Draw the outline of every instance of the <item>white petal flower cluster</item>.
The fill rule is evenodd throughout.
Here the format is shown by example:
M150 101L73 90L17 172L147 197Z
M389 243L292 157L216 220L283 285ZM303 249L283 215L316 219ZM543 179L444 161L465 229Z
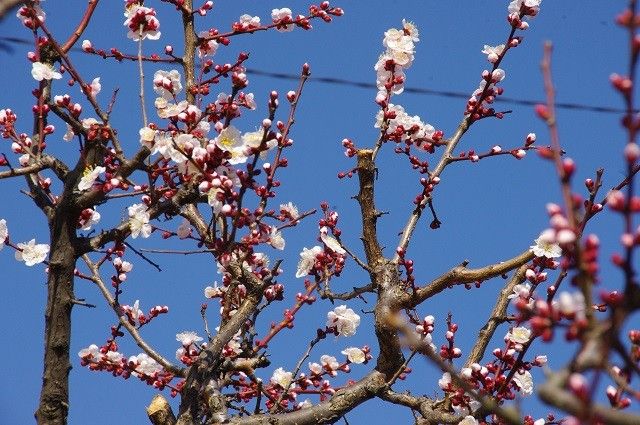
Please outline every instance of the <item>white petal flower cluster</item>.
M0 222L0 250L3 248L6 241L8 237L8 230L5 219L1 219Z
M105 172L106 168L102 166L98 166L94 167L89 166L84 170L83 175L78 184L78 190L83 191L90 189L93 185L99 176L101 174Z
M145 238L149 237L152 231L152 227L149 223L150 217L147 205L140 203L142 204L135 204L129 207L128 206L129 224L132 238L136 238L141 235Z
M146 39L156 40L160 38L161 32L158 30L160 26L159 20L156 18L154 9L150 8L135 3L127 8L126 9L124 15L126 19L123 26L130 28L126 36L134 41L138 41Z
M345 249L341 245L338 240L328 234L328 230L326 226L323 226L320 230L320 238L327 248L336 253L341 255L345 255L346 253Z
M484 47L482 51L482 53L487 55L487 58L490 63L494 63L498 61L499 57L503 52L505 48L505 44L500 44L502 45L494 46L484 45Z
M531 334L531 330L525 327L515 327L506 334L505 339L518 344L523 344L529 341Z
M198 336L196 332L190 331L183 331L183 332L176 334L176 340L182 344L183 346L187 347L195 343L202 341L203 339L202 337Z
M161 365L159 364L145 353L141 353L136 356L129 357L128 362L136 365L136 371L132 373L136 376L146 375L147 376L152 376L156 373L161 371L162 369Z
M173 100L178 93L182 90L181 77L179 71L175 70L168 71L159 70L154 73L153 84L155 92L163 98L167 100Z
M530 251L534 253L537 257L556 258L562 256L562 249L556 241L556 232L552 229L547 229L542 232L538 238L534 240L535 245L530 246Z
M287 8L282 8L278 9L272 9L271 18L272 16L273 23L278 24L282 22L288 22L292 20L292 13L291 9ZM285 25L279 25L275 28L281 32L288 32L294 30L294 24L287 24Z
M336 328L339 336L349 337L354 335L360 323L360 316L356 314L353 310L344 305L342 305L335 308L334 310L327 313L327 321L326 326L332 328Z
M253 16L246 14L244 14L239 17L240 29L244 31L245 31L257 28L261 25L259 16Z
M500 68L496 68L490 75L490 81L488 84L487 80L483 79L480 82L477 89L473 93L468 102L478 102L483 92L487 91L488 92L492 91L495 87L495 84L501 82L507 76L504 70Z
M62 77L61 73L57 71L50 65L39 62L33 62L32 67L31 74L36 81L50 80L55 79L61 79Z
M284 250L286 242L282 235L281 231L280 231L275 227L272 226L270 229L269 238L269 244L274 248L280 250Z
M305 246L300 254L300 259L297 268L296 274L296 278L304 277L304 276L308 275L315 265L316 257L323 252L322 248L319 246L315 246L308 250Z
M554 303L554 307L557 307L561 312L563 314L567 316L575 315L579 318L584 318L585 316L586 307L584 297L582 293L578 292L570 293L565 291L560 293L557 299Z
M99 348L96 344L91 344L89 347L82 349L78 352L78 356L83 359L85 359L90 362L96 362L100 361L102 355Z
M203 31L198 34L199 38L204 39L198 46L198 54L199 58L202 58L215 55L218 48L218 44L216 40L212 39L206 39L211 36L208 31Z
M91 229L91 227L99 223L101 217L100 213L95 210L96 209L88 208L83 210L81 214L79 224L81 230L87 231Z
M288 389L292 381L293 377L292 372L286 372L282 367L278 367L273 373L271 379L270 377L270 382L275 385L279 385L282 388Z
M395 118L389 120L387 130L387 134L392 134L396 133L399 127L402 127L402 135L400 140L405 141L408 137L415 140L420 139L431 139L435 133L435 129L432 125L423 122L419 116L410 116L401 105L388 104L387 112L391 111L395 114ZM375 128L382 128L384 121L384 111L380 110L376 117L376 122L374 125ZM410 134L406 133L411 129L418 129Z
M15 256L16 260L20 261L24 261L26 266L32 266L36 264L42 263L46 258L49 252L50 248L49 244L36 244L35 239L31 239L28 243L18 243L17 246L19 250L15 252Z
M508 10L509 14L518 14L523 6L530 8L536 15L539 11L542 0L514 0L509 3Z
M356 364L363 364L366 360L366 356L363 350L359 348L355 347L348 347L340 353L346 355L349 362Z
M513 381L517 386L522 394L522 395L527 396L533 394L533 381L532 376L530 372L526 370L522 372L517 372L513 377Z
M102 87L101 83L100 82L100 77L95 77L92 81L90 85L91 94L94 98L101 91Z
M299 218L299 213L298 208L291 202L286 203L288 204L280 204L280 212L284 214L285 213L289 216L290 216L292 220L295 220Z
M230 164L234 165L246 162L248 157L247 156L245 144L243 142L242 136L239 130L233 126L228 126L222 130L218 136L214 140L215 145L224 152L229 152L232 157L228 160Z
M391 84L391 92L398 95L404 91L404 70L409 68L413 62L415 50L415 42L419 41L419 35L417 27L413 23L403 20L403 29L392 28L384 33L383 45L386 49L384 53L380 56L374 67L377 73L376 84L379 91L378 96L386 97L387 84Z
M478 425L479 423L477 419L470 415L466 415L458 424L459 425Z

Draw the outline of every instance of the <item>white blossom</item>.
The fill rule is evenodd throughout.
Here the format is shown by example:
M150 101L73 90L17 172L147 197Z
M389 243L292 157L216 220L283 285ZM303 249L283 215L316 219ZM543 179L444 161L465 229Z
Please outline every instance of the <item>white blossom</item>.
M283 250L285 247L285 240L283 237L281 232L275 227L271 227L270 229L269 238L269 244L274 248L279 250Z
M286 203L288 204L280 204L280 209L281 213L285 212L289 214L293 220L295 220L299 218L299 213L298 208L291 202Z
M519 344L523 344L529 341L531 334L531 330L525 327L515 327L508 332L505 337L509 341Z
M508 7L508 12L511 14L518 14L520 11L520 9L523 4L527 7L534 9L535 13L539 12L540 5L543 0L512 0Z
M178 70L174 69L170 71L159 70L154 73L153 83L155 92L163 98L167 100L173 100L175 96L182 91L181 76Z
M98 346L92 343L89 347L81 349L78 353L78 356L83 359L93 362L98 362L101 357L101 353Z
M34 79L38 81L57 79L61 79L63 76L50 65L39 62L33 62L31 73Z
M6 241L8 237L8 230L5 219L1 219L0 222L0 250L3 248Z
M142 127L139 131L140 139L140 143L145 146L146 146L151 149L154 143L155 135L156 137L157 130L152 129L149 127Z
M363 362L367 359L365 354L364 351L359 348L355 347L349 347L344 350L341 353L347 356L348 360L352 363L357 364L365 363Z
M161 33L158 29L160 25L159 21L155 16L155 11L151 8L140 5L136 3L128 7L125 12L126 19L123 25L130 28L126 36L134 41L144 40L146 37L152 40L156 40L160 38Z
M137 364L135 370L134 375L138 376L143 375L152 376L156 373L162 370L162 367L153 359L144 353L141 353L136 356L131 356L128 360L129 363Z
M452 382L450 373L446 372L445 372L438 382L439 387L444 390L448 388L451 383Z
M144 204L135 204L129 207L128 206L129 224L131 235L134 239L141 235L145 238L149 237L152 231L152 227L149 223L150 217L147 206Z
M470 415L468 415L462 419L463 420L459 422L458 425L478 425L479 423L477 419Z
M580 292L569 293L569 292L564 291L559 294L557 301L557 306L561 312L565 315L570 315L575 314L579 316L584 317L585 311L585 302L583 294Z
M102 87L100 81L100 77L95 77L92 81L90 85L91 94L94 98L101 91Z
M270 382L275 385L279 385L281 388L288 389L292 381L293 377L292 372L286 372L281 366L274 371L272 376Z
M213 56L216 52L218 48L218 42L214 39L207 39L210 35L208 31L203 31L198 34L199 38L203 39L202 43L198 47L198 57L201 58L208 56Z
M94 209L87 209L90 215L85 219L81 221L81 225L80 229L85 231L90 230L92 226L98 224L101 218L101 214Z
M123 357L121 353L113 351L108 351L105 355L106 358L112 363L116 364L120 363Z
M105 172L106 168L102 166L91 167L89 166L84 170L83 175L78 184L78 190L83 191L90 189L93 185L99 176L101 174Z
M314 247L308 250L305 246L300 254L300 259L297 268L296 274L296 278L304 277L309 274L309 273L314 267L317 255L322 254L322 248L318 246L314 246Z
M271 17L274 23L280 22L285 19L292 19L292 14L291 9L287 8L282 8L278 9L272 9ZM295 25L292 24L282 26L278 26L276 29L281 32L285 32L292 31Z
M335 308L334 310L327 313L327 327L335 327L337 330L339 335L347 337L352 336L356 333L356 330L360 323L360 316L356 314L353 310L344 305L342 305Z
M483 53L487 55L487 58L490 63L494 63L498 61L499 57L503 52L505 48L505 44L501 44L496 46L484 45L482 52Z
M418 42L419 40L419 31L417 27L413 22L403 19L402 22L404 32L410 37L413 42Z
M547 229L542 232L538 238L534 240L535 245L530 246L530 251L534 253L537 257L556 258L562 256L562 250L556 242L555 233L553 229Z
M256 28L260 26L260 17L258 16L253 16L246 14L244 14L239 17L239 21L242 26L243 30L244 29Z
M313 374L318 375L322 374L323 370L323 366L318 363L314 362L310 362L308 366L310 370Z
M17 246L19 250L15 252L15 256L16 260L20 261L24 261L26 266L32 266L36 264L42 263L46 258L49 252L50 248L48 244L36 244L35 239L31 239L28 243L18 243Z
M345 249L341 246L337 239L333 238L333 237L328 235L328 230L324 226L320 232L320 237L323 243L330 249L334 252L341 255L345 255L346 253Z
M513 377L513 381L518 387L521 393L525 396L531 395L533 392L533 383L532 376L530 372L525 370L524 372L517 372Z
M327 370L332 371L336 370L339 366L340 365L335 357L327 355L322 355L320 361L322 366Z
M246 162L247 158L244 142L243 144L241 133L233 126L228 126L221 131L214 141L216 145L222 150L231 154L229 161L230 164L234 165Z
M183 346L187 347L195 343L202 341L203 339L202 337L198 336L196 332L190 331L183 331L183 332L176 334L176 340L182 344Z

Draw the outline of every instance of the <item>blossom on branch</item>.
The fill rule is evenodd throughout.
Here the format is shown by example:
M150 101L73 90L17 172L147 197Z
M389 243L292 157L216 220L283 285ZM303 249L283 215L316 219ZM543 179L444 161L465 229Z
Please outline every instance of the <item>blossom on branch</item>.
M349 337L354 335L360 323L360 316L356 314L353 310L344 305L342 305L335 308L334 310L327 313L327 321L326 326L330 328L335 328L339 336Z
M24 261L26 266L32 266L36 264L42 263L46 258L49 252L50 248L48 244L36 244L34 238L27 243L18 243L17 246L19 250L15 252L15 256L16 260L20 261Z
M99 176L101 174L105 172L107 168L100 166L94 167L88 167L84 170L83 175L78 184L78 190L83 191L90 189L93 185Z
M552 229L548 229L543 231L538 238L534 240L535 245L530 246L530 251L534 253L537 257L556 258L562 256L562 250L556 242L555 231Z
M284 389L289 388L293 378L292 372L286 372L281 366L274 371L270 380L271 384L277 385Z
M149 223L150 217L147 206L144 204L136 204L128 207L129 223L132 238L136 238L141 235L145 238L149 237L152 231L152 227Z
M39 62L33 62L31 73L34 79L38 81L57 79L61 79L62 77L61 73L55 70L52 65L47 64Z
M155 16L155 10L138 4L137 3L130 6L126 9L124 14L127 19L125 21L123 25L130 28L126 36L134 41L139 41L148 38L152 40L156 40L160 38L161 32L158 31L160 24L158 20Z
M313 268L315 264L317 256L322 253L322 248L319 246L315 246L308 250L305 246L300 254L300 259L298 264L296 273L295 277L298 278L306 276Z
M364 363L366 359L366 355L362 349L355 347L349 347L344 350L340 352L345 355L346 355L348 359L351 363L358 364Z
M291 9L287 8L281 8L279 9L272 9L271 16L274 24L277 24L276 29L281 32L287 32L292 31L294 27L293 22Z
M0 250L3 248L6 241L8 237L8 230L5 219L1 219L0 222Z
M525 396L531 395L533 392L533 381L532 376L530 372L525 370L526 371L516 373L513 377L513 381L516 385L522 394Z

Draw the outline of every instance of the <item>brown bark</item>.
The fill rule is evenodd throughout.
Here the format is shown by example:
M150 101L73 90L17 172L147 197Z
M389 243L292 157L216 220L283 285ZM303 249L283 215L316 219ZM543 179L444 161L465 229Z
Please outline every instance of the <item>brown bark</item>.
M38 409L35 414L38 424L65 425L69 406L69 397L68 378L71 367L69 356L69 352L71 333L71 313L74 299L73 286L74 272L76 256L73 248L76 236L75 223L69 217L76 217L60 204L51 223L51 247L47 288L47 304L45 314L45 347L43 381Z

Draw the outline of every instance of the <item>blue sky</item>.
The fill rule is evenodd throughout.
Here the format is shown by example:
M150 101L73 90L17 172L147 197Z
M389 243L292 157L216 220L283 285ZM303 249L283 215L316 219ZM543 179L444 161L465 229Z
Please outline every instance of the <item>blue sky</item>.
M229 47L220 47L215 60L231 63L242 49L251 53L248 67L268 72L297 73L304 62L310 62L313 76L375 82L374 64L382 49L382 32L408 18L421 29L415 62L407 74L407 86L472 93L488 63L481 51L484 44L502 44L508 33L506 1L376 1L335 3L345 9L345 16L328 25L315 22L313 31L270 32L235 38ZM521 161L505 156L476 163L458 163L446 169L434 200L443 227L432 232L422 220L407 255L415 261L417 282L425 282L468 258L474 267L503 260L522 252L548 224L544 204L561 201L552 165L531 154ZM558 101L617 107L622 103L610 87L608 75L626 70L626 35L612 21L626 2L589 0L580 3L547 1L524 35L524 43L506 55L505 97L540 100L543 96L539 67L544 39L554 41L553 69ZM337 181L336 173L353 167L339 143L347 136L359 146L370 146L376 140L374 90L317 83L312 78L303 95L292 136L296 143L287 154L291 166L283 170L278 202L294 201L302 210L316 208L324 200L340 212L345 242L360 253L358 209L352 197L358 189L356 180ZM14 260L12 251L6 247L0 254L4 296L0 298L0 315L5 344L0 356L4 369L5 390L0 391L0 423L28 424L37 405L41 375L45 275L42 267L28 268ZM169 305L171 313L145 329L143 334L171 359L176 348L175 333L188 329L202 332L199 314L203 288L219 278L215 264L205 257L154 256L164 270L161 274L138 259L126 285L125 300L140 299L145 310L157 304ZM155 391L140 383L82 369L76 357L72 359L70 424L146 423L145 408ZM617 115L575 110L558 110L562 146L577 163L576 188L599 167L605 167L604 188L610 187L623 178L621 155L624 138ZM76 53L76 63L88 80L101 75L103 88L98 100L105 106L114 87L121 88L112 118L129 153L137 149L140 121L135 63L115 63ZM471 291L455 288L420 306L419 315L433 314L436 318L435 343L442 344L447 311L460 326L458 341L465 354L492 306L502 281L497 279ZM389 212L379 223L381 237L391 253L419 188L418 177L388 146L381 155L377 208ZM486 151L496 144L506 148L520 146L528 132L537 132L540 143L547 144L546 126L536 118L531 107L498 103L498 108L514 110L503 120L481 120L464 138L458 150ZM11 107L18 115L22 131L29 131L33 86L25 45L16 45L13 52L0 51L0 108ZM25 184L19 179L0 183L0 218L6 218L13 241L48 240L44 218L20 190ZM332 305L319 303L301 312L292 331L284 332L272 346L272 366L262 374L266 380L277 366L292 369ZM72 354L92 343L103 344L115 319L94 287L82 280L76 283L76 295L98 305L97 309L75 308ZM465 100L405 93L393 100L450 136L463 115ZM288 244L285 254L270 252L272 258L284 258L286 301L272 308L269 320L277 320L302 286L294 271L300 249L316 244L316 217L284 234ZM137 46L125 37L121 2L103 1L85 35L96 46L134 52ZM244 12L269 20L271 7L291 7L295 13L305 13L307 2L278 3L254 1L216 3L212 14L200 22L200 30L212 26L225 29ZM619 218L606 213L589 224L603 243L603 283L616 288L621 276L605 261L618 246ZM249 74L250 85L260 108L237 123L245 131L252 131L266 114L266 100L270 89L285 94L296 83ZM49 28L63 39L82 13L81 2L50 2L45 3ZM368 423L406 422L412 420L408 411L374 402L347 416L351 423ZM163 38L145 43L145 53L160 52L168 42L180 51L175 12L169 5L149 1L158 11ZM353 341L328 339L314 350L311 361L326 353L336 355L347 345L376 345L367 314ZM418 358L406 386L419 393L434 394L441 373ZM549 355L551 368L559 368L574 347L559 341L553 346L537 345L532 352ZM365 282L366 277L352 262L334 288L347 289ZM0 22L0 37L31 37L12 16ZM63 128L60 124L48 148L65 158L73 158L74 148L62 141ZM118 222L126 204L103 210L104 226ZM158 236L135 244L139 247L169 248ZM548 412L537 401L523 403L536 418ZM53 93L80 94L60 81ZM127 340L121 350L131 356L139 351ZM350 379L363 375L368 367L354 367ZM146 68L146 75L167 67L151 65ZM367 310L371 305L354 302L350 307ZM230 92L224 81L216 90ZM11 153L6 142L0 152Z

